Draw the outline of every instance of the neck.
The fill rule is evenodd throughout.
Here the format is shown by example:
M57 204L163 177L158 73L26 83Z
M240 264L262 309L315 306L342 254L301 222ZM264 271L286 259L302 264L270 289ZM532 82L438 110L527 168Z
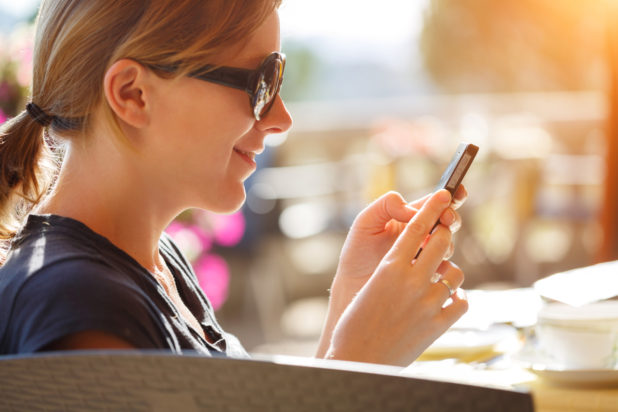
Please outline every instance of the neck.
M121 152L111 151L104 156L98 150L91 150L80 146L68 148L55 188L35 212L40 213L51 213L79 220L123 250L148 270L152 272L164 268L158 249L158 241L163 231L171 221L182 209L169 204L146 173L142 172L129 156L123 156Z

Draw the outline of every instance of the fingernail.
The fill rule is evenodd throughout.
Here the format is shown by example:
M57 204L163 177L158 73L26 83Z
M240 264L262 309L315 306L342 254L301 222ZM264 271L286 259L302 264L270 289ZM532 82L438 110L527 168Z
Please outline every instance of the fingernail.
M454 209L456 209L460 207L465 201L465 199L462 199L454 198L452 202L452 205Z
M454 221L449 227L450 231L453 233L454 233L460 230L462 224L461 221Z

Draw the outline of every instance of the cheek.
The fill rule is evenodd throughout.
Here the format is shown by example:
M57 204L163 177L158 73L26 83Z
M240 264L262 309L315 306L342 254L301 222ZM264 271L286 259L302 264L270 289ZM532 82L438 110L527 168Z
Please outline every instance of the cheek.
M250 123L253 118L250 106L249 98L246 92L208 82L187 77L166 82L164 89L157 94L156 98L160 104L154 109L159 109L157 114L170 119L172 123L178 124L181 119L194 118L200 121L204 127L215 127L223 122L243 120ZM174 113L174 117L170 118L170 113ZM181 113L181 118L177 116Z
M193 103L184 106L184 109L176 113L175 120L166 125L170 133L176 135L178 139L184 140L187 145L196 145L196 147L209 147L218 152L223 151L230 152L239 139L250 131L254 124L254 120L250 113L248 102L244 99L240 99L232 89L232 93L212 93L210 98L193 99ZM222 87L223 92L228 91Z
M183 171L188 176L193 175L202 179L207 179L213 184L217 181L224 181L229 174L235 175L237 165L232 158L235 156L234 147L242 137L251 128L243 127L238 121L227 125L229 127L219 127L215 128L202 125L192 125L192 132L178 134L178 145L175 151L178 155L174 160L174 166Z
M241 121L251 122L253 118L250 106L249 98L246 92L212 83L190 78L184 78L179 88L179 101L176 103L183 106L204 123L215 126L230 121L236 122Z
M166 91L166 97L153 115L153 130L160 140L160 155L168 158L173 157L175 166L186 170L198 168L200 174L206 173L213 178L225 174L225 170L233 153L233 148L241 138L251 130L255 124L250 108L248 96L244 92L193 79L186 78L180 80Z

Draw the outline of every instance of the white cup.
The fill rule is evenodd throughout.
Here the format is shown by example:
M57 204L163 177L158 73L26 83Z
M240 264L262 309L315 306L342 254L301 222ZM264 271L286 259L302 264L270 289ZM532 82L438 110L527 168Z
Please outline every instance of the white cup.
M549 303L544 306L539 313L536 329L540 352L545 357L550 358L565 368L574 369L595 369L616 368L618 359L618 301L602 301L579 307L575 307L560 303Z

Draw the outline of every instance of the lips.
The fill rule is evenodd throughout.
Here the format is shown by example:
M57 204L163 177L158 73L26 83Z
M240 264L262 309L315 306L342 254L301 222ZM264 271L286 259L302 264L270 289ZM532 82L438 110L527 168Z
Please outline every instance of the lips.
M250 151L246 151L236 148L234 148L234 151L244 157L246 157L250 159L252 161L254 161L256 154L255 152Z
M252 151L244 150L237 148L233 148L234 152L254 171L257 166L257 165L255 161L256 153L257 152Z

